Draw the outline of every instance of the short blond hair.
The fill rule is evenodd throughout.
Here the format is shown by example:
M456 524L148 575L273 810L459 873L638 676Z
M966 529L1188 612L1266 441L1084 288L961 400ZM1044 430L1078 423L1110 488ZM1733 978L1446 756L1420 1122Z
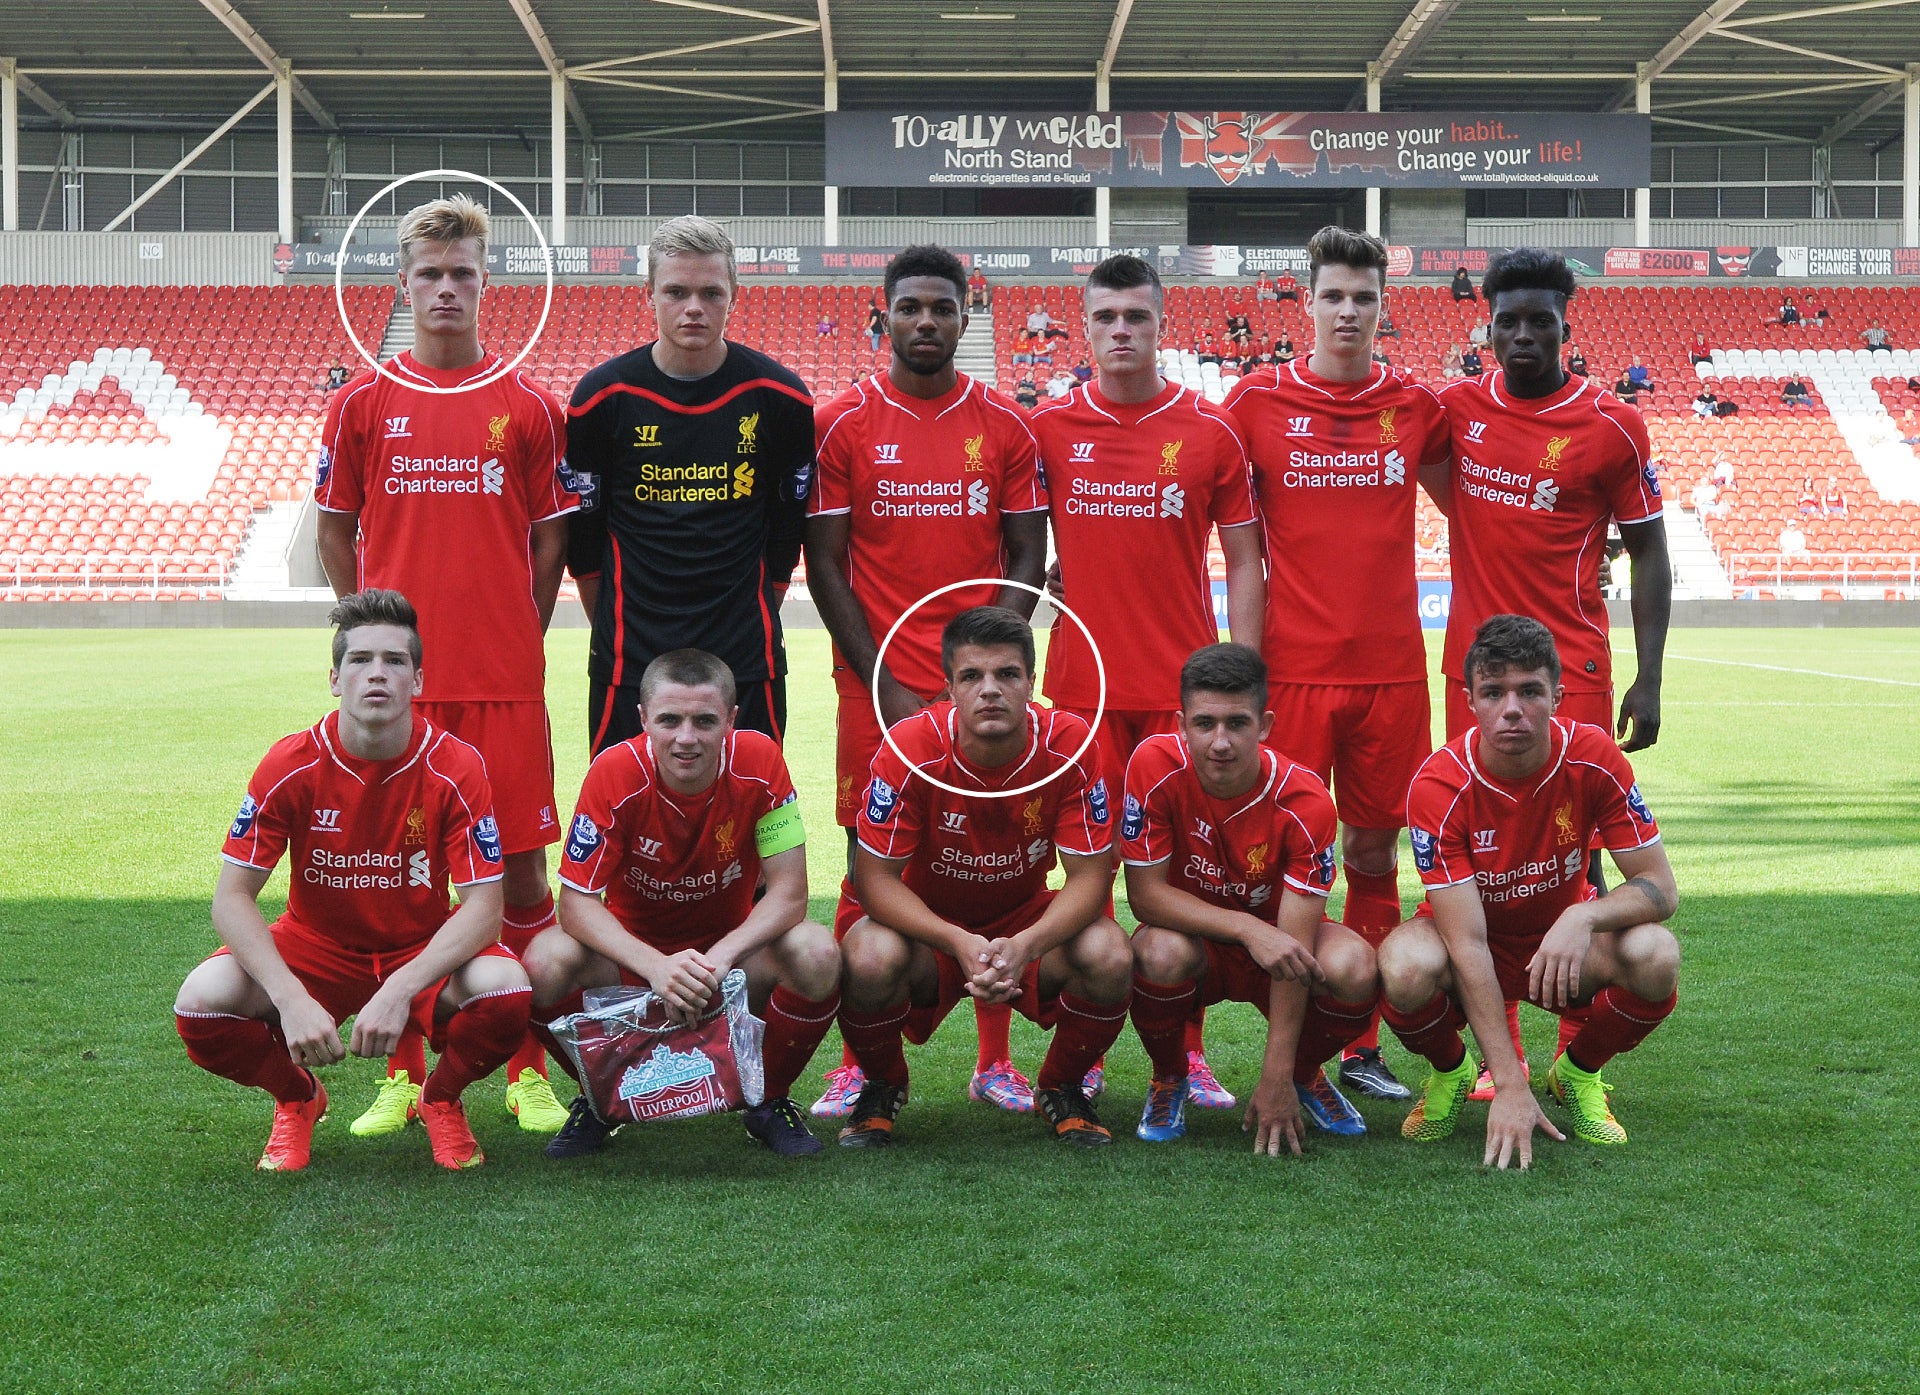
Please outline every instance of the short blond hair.
M684 215L659 224L648 243L648 285L653 286L659 258L668 255L725 255L729 284L737 285L735 245L726 230L713 220L695 215Z
M409 263L413 246L423 242L447 244L473 239L478 240L483 261L490 230L489 214L481 205L463 193L421 204L403 216L397 229L402 266Z

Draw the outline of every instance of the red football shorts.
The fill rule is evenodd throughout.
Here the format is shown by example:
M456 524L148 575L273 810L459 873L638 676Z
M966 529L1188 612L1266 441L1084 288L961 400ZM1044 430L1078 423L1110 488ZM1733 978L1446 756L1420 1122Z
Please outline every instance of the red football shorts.
M1551 925L1535 933L1521 934L1488 934L1487 941L1494 963L1503 999L1509 1002L1528 1001L1528 967ZM1431 904L1423 900L1414 913L1414 919L1433 920ZM1590 884L1585 884L1581 900L1590 901L1597 899L1599 892Z
M366 953L343 947L321 932L284 914L269 927L278 953L303 986L337 1023L362 1009L390 975L412 961L430 941L391 951ZM432 1037L436 999L447 981L443 978L424 989L411 1001L411 1024L424 1035ZM517 955L497 943L480 950L474 958L502 958L518 963ZM230 954L225 946L210 958Z
M1314 770L1332 788L1340 821L1356 828L1395 829L1404 826L1407 788L1432 750L1430 698L1425 680L1378 685L1324 685L1277 683L1270 686L1268 700L1275 715L1269 743L1292 759Z
M476 748L483 759L494 800L494 812L503 853L513 854L537 849L559 841L562 832L555 810L554 771L548 711L544 702L414 702L415 711Z
M936 1002L930 1007L915 1006L906 1035L916 1043L924 1042L957 1004L968 997L965 971L952 955L930 949L940 977ZM1032 925L1048 907L1056 893L1050 889L986 925L966 927L988 940L1008 937ZM1009 1005L1043 1027L1052 1026L1058 1009L1058 993L1042 998L1038 982L1039 963L1037 959L1024 968L1022 993ZM833 927L837 942L867 913L849 891L843 889Z
M1102 759L1100 774L1106 780L1110 796L1116 799L1124 793L1125 771L1132 754L1148 736L1179 731L1179 710L1106 710L1095 731ZM1091 723L1094 710L1056 704L1059 709L1079 716Z
M1200 938L1206 957L1206 965L1198 988L1198 1004L1203 1007L1226 1001L1252 1003L1264 1016L1269 1010L1273 977L1260 967L1247 950L1238 945Z
M1613 693L1611 688L1605 691L1566 692L1554 715L1558 718L1595 725L1610 733L1614 731ZM1445 681L1446 692L1445 711L1447 740L1451 741L1476 724L1468 699L1465 684L1448 677Z
M883 743L883 734L874 713L872 695L863 689L858 695L841 693L838 697L836 757L835 817L840 827L855 827L870 776L872 762Z

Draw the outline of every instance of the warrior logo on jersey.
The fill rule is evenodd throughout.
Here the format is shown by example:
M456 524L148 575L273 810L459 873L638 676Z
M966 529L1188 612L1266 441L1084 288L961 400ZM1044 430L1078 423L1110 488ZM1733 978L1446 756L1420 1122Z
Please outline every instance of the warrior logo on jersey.
M1378 419L1380 444L1385 445L1397 444L1399 440L1394 420L1398 408L1389 407L1380 412Z
M1107 786L1104 778L1100 778L1087 791L1087 801L1090 818L1096 824L1104 826L1108 823L1110 814Z
M757 450L757 432L761 414L756 412L739 418L738 424L739 438L736 448L738 454L754 454Z
M1572 802L1568 801L1554 810L1555 835L1557 844L1567 844L1576 841L1578 837L1574 824Z
M578 813L573 821L565 850L566 857L573 862L584 862L598 849L601 839L600 831L591 816L585 813Z
M735 854L735 820L727 819L715 827L714 834L714 841L717 852L721 857L730 858Z
M1630 810L1636 819L1642 823L1652 826L1654 820L1649 808L1636 783L1629 788L1627 795L1627 802Z
M965 471L975 473L984 472L983 448L984 444L984 433L963 440L963 447L965 454Z
M1269 843L1262 842L1249 848L1246 854L1246 869L1249 876L1254 878L1263 877L1266 873L1266 866L1269 853Z
M1410 839L1417 869L1423 873L1430 873L1435 867L1437 849L1435 836L1426 830L1417 827L1409 828Z
M1028 836L1039 834L1045 830L1042 816L1043 796L1036 795L1022 807L1023 829Z
M1084 463L1091 464L1093 460L1094 442L1077 442L1072 444L1071 453L1071 458L1074 463Z
M246 794L243 799L230 829L230 838L240 838L246 835L252 826L258 811L258 806L251 794Z
M1122 835L1124 839L1132 840L1139 838L1144 822L1144 809L1136 797L1127 795L1123 805L1123 822Z
M868 821L877 824L885 823L891 816L897 804L898 793L884 778L874 776L869 787L866 814Z
M1178 476L1178 457L1184 444L1184 439L1163 443L1159 471L1160 475Z
M1483 442L1486 429L1486 423L1478 421L1470 421L1466 436L1468 442L1478 444Z
M742 462L733 470L733 480L732 497L738 499L751 497L754 487L754 469L751 463Z
M660 429L657 424L645 424L635 426L635 437L633 449L649 449L661 446Z
M502 854L496 822L492 814L484 815L474 826L473 839L477 849L484 861L498 865L502 860Z
M1561 466L1560 457L1572 440L1572 436L1556 436L1549 439L1545 455L1536 468L1551 471L1558 470Z
M489 419L487 441L483 449L490 451L499 451L506 449L505 434L510 424L510 414L502 414Z
M427 842L426 831L426 814L423 807L414 807L408 811L405 821L406 825L404 840L405 845L423 845Z
M1308 879L1312 884L1323 889L1330 889L1334 880L1335 852L1331 844L1315 854L1313 868Z

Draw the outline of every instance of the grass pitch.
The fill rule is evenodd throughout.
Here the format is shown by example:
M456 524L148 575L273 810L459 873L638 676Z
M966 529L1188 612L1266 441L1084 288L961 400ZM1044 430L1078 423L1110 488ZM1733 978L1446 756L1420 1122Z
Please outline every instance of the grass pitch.
M21 1391L970 1390L1894 1391L1920 1387L1915 1353L1916 983L1920 981L1920 636L1910 631L1677 631L1671 636L1662 742L1636 761L1680 878L1681 1008L1645 1047L1608 1068L1632 1143L1619 1152L1547 1143L1529 1175L1481 1170L1483 1105L1440 1147L1401 1143L1398 1107L1363 1104L1373 1135L1278 1162L1251 1157L1236 1117L1196 1113L1183 1143L1153 1149L1132 1139L1147 1071L1131 1030L1113 1052L1105 1114L1119 1141L1093 1157L1055 1147L1039 1125L964 1100L973 1046L964 1008L913 1061L915 1089L893 1152L783 1163L747 1145L734 1118L629 1130L601 1157L551 1165L502 1111L498 1079L468 1092L488 1166L458 1177L432 1167L421 1132L362 1144L345 1127L372 1094L378 1065L354 1060L326 1073L334 1105L306 1174L275 1178L250 1171L269 1124L267 1102L190 1066L168 1016L177 982L215 944L206 912L222 834L258 756L328 706L322 632L0 632L0 972L9 988L0 1022L0 1389ZM821 633L795 633L791 760L813 834L814 915L830 918L842 851L831 821L832 700ZM584 632L550 640L561 803L584 773ZM1210 1014L1210 1053L1228 1087L1246 1091L1258 1069L1259 1017L1235 1005ZM1527 1013L1536 1073L1553 1041L1549 1018ZM839 1050L832 1036L800 1088L809 1098ZM1032 1068L1041 1039L1016 1018L1015 1053Z

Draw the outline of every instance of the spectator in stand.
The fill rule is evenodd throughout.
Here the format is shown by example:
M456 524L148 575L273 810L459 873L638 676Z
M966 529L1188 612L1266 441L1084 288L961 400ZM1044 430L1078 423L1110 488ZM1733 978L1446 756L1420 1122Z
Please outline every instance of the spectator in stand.
M1570 344L1567 349L1566 370L1568 374L1584 378L1590 376L1587 361L1582 350L1575 345Z
M866 328L871 352L878 352L887 334L887 319L885 309L877 299L870 304Z
M1489 344L1489 325L1484 321L1474 325L1469 334L1469 343L1476 348L1485 349Z
M1233 313L1229 314L1226 321L1227 335L1234 348L1245 349L1251 345L1251 326L1248 316L1237 308Z
M351 373L336 356L328 370L324 386L325 391L330 392L342 387L351 379Z
M1274 282L1269 273L1263 272L1257 281L1255 289L1257 302L1272 302L1277 301L1277 294Z
M1453 301L1472 301L1477 299L1477 292L1471 275L1464 266L1458 266L1450 282L1450 290Z
M1289 300L1298 304L1300 299L1299 290L1299 284L1291 271L1284 272L1278 281L1275 300Z
M1830 313L1814 288L1809 287L1804 293L1803 327L1823 329L1827 328L1830 318Z
M987 280L982 270L974 266L969 275L967 285L969 310L988 310L990 306L990 293Z
M1207 331L1202 333L1196 342L1195 352L1198 363L1219 365L1222 356L1219 344L1211 332Z
M1709 387L1703 386L1692 402L1692 408L1697 418L1703 420L1709 420L1717 416L1718 398Z
M1027 331L1023 329L1015 334L1011 363L1015 365L1032 365L1035 361L1034 337Z
M1717 488L1723 492L1731 492L1735 483L1735 473L1733 465L1728 458L1722 456L1716 458L1711 469L1710 478Z
M1866 344L1871 352L1891 352L1890 336L1878 319L1873 319L1867 328L1860 332L1859 336Z
M1697 366L1703 363L1711 363L1713 350L1705 330L1695 330L1689 349L1690 364Z
M1804 478L1798 501L1798 511L1801 516L1812 516L1818 514L1821 508L1819 496L1815 489L1810 476Z
M1699 517L1716 519L1725 517L1728 511L1728 506L1720 500L1720 492L1710 479L1703 477L1693 488L1691 498L1693 509Z
M1778 323L1783 327L1798 327L1802 322L1801 311L1790 290L1784 294L1778 313Z
M1084 354L1079 361L1070 369L1071 375L1076 383L1085 383L1090 381L1093 371Z
M1392 361L1384 351L1376 344L1371 356L1372 362L1383 365L1390 366Z
M1375 330L1376 340L1383 338L1393 338L1397 340L1400 336L1400 332L1392 320L1387 299L1383 294L1380 316Z
M837 330L837 319L823 311L816 325L817 334L823 338L832 336Z
M1620 400L1630 405L1637 405L1640 390L1624 368L1613 386L1613 392Z
M1790 375L1783 383L1780 402L1790 407L1812 406L1812 398L1807 384L1796 376Z
M1479 347L1471 342L1461 357L1462 376L1477 376L1482 372L1483 363Z
M1843 491L1836 478L1829 475L1821 500L1823 511L1827 517L1845 517L1847 513L1847 502Z
M1065 340L1069 337L1063 325L1052 319L1042 304L1036 304L1026 321L1026 328L1029 334L1037 336L1038 341L1043 343L1057 338Z
M1023 408L1033 408L1039 404L1039 390L1031 372L1022 376L1015 388L1014 397L1016 404Z
M1633 382L1638 392L1650 398L1655 395L1650 369L1644 364L1640 356L1634 355L1626 374Z
M1779 540L1779 550L1785 560L1794 561L1811 560L1806 537L1796 520L1789 518L1782 530Z
M1291 362L1296 357L1296 350L1289 333L1283 330L1275 340L1272 351L1274 363L1283 364Z
M1064 369L1057 369L1048 380L1046 388L1047 396L1051 399L1063 398L1073 390L1075 383L1073 375Z
M1440 367L1444 379L1455 379L1464 375L1463 357L1459 344L1450 344L1441 357Z

